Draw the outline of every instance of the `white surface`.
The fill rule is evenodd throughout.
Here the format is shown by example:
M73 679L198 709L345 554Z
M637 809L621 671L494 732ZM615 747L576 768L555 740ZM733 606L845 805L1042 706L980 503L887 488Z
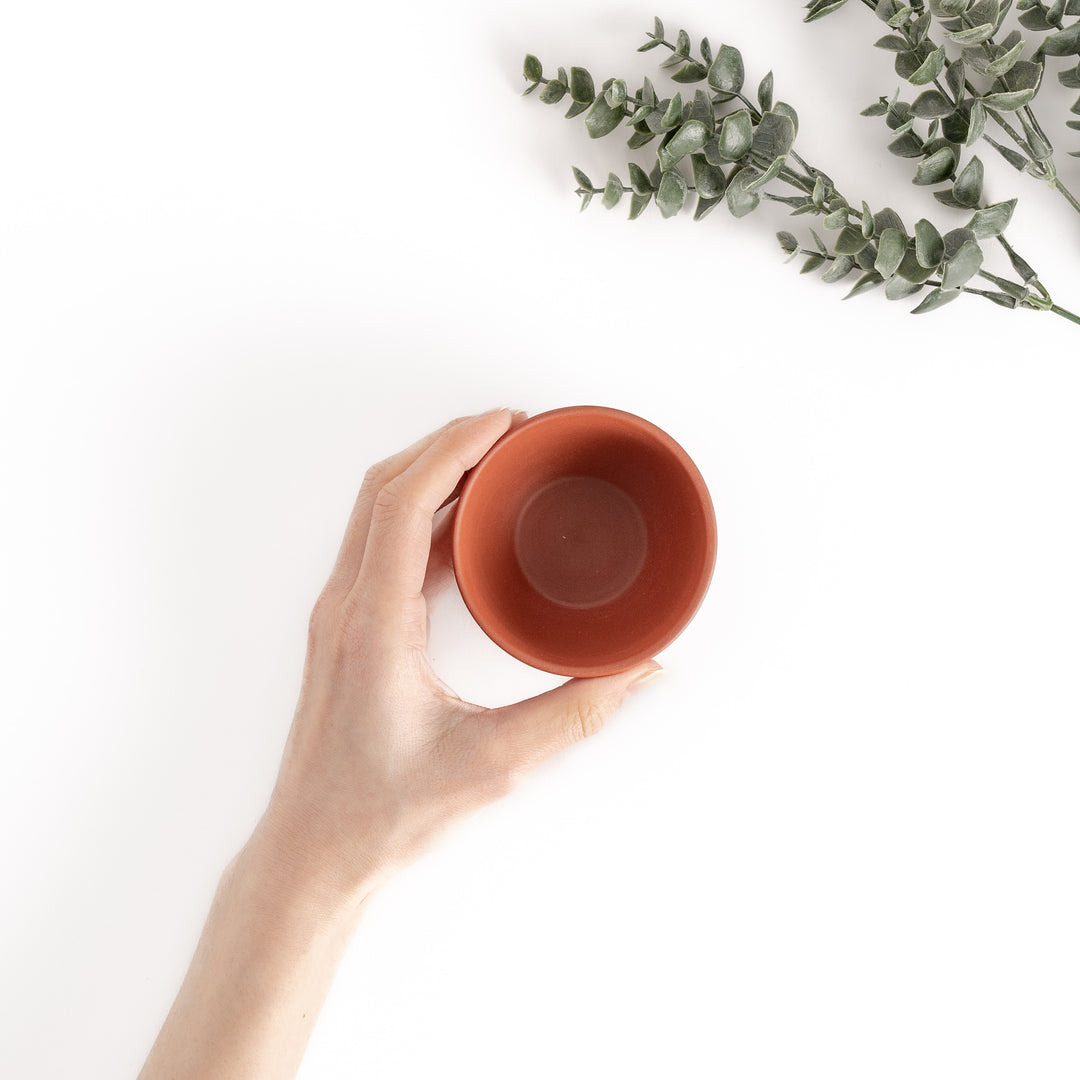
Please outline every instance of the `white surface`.
M377 896L346 957L301 1073L314 1077L589 1077L1070 1078L1079 1071L1078 718L1080 381L1076 329L1049 317L964 301L923 319L875 295L852 300L783 264L771 234L788 220L773 207L738 222L720 210L704 222L576 211L571 162L598 178L628 159L618 136L590 144L581 122L519 94L522 54L634 78L654 73L659 54L635 54L653 11L640 5L418 1L369 13L359 5L219 2L170 7L131 3L26 5L6 11L0 43L0 282L4 751L1 757L0 1076L47 1078L133 1076L184 973L218 875L263 807L296 699L307 622L365 466L454 415L505 403L532 411L587 401L636 410L672 432L701 464L719 510L720 554L714 585L697 621L662 658L669 672L592 739L465 824ZM852 197L895 206L910 223L932 205L859 109L896 84L872 19L857 5L808 28L792 1L692 3L660 12L670 26L741 47L752 86L768 68L801 117L800 148ZM1022 196L1010 235L1066 306L1080 305L1074 256L1080 225L1051 194L983 154L993 197ZM490 646L453 596L436 613L432 650L438 670L465 696L493 704L554 684ZM1064 150L1077 141L1047 107Z

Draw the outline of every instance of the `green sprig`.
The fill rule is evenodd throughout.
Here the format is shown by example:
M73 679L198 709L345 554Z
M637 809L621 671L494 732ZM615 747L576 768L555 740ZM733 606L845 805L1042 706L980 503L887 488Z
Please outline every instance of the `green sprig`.
M629 126L628 148L636 149L658 138L651 170L629 162L627 183L614 171L598 186L577 166L573 170L583 210L595 198L612 210L629 194L629 218L636 219L653 203L664 218L673 217L694 201L694 220L702 219L723 203L736 219L752 213L765 198L788 206L792 216L820 216L830 243L812 228L813 248L803 247L790 231L777 234L782 248L789 257L805 256L802 273L822 270L823 281L833 283L861 271L848 297L882 286L888 299L897 300L923 293L914 313L929 312L967 293L1004 307L1048 311L1080 324L1080 318L1056 305L1032 268L1004 237L1017 200L987 204L982 200L983 166L975 155L961 169L952 141L938 133L944 105L931 97L911 103L882 99L867 112L884 116L895 136L892 150L903 139L919 159L914 182L931 186L948 179L950 186L935 193L941 202L972 211L965 226L941 233L931 221L922 219L910 230L890 207L874 213L866 201L852 202L839 192L828 174L804 161L794 148L799 126L795 108L775 98L772 71L759 82L754 99L746 95L746 71L740 50L725 43L714 51L706 38L695 56L689 35L681 29L671 42L658 18L640 51L663 47L670 53L660 66L682 87L705 83L662 98L648 79L631 95L622 79L608 79L597 93L591 75L578 67L545 81L539 59L529 55L525 61L526 94L543 85L540 99L555 104L575 82L582 91L567 116L585 111L586 131L595 139ZM983 242L994 239L1006 254L1015 280L986 269ZM947 87L933 91L944 98L958 81L954 74ZM924 19L916 32L924 43L929 22ZM923 136L914 134L917 121L930 124ZM817 5L821 15L841 5ZM594 91L590 102L583 92L586 86Z

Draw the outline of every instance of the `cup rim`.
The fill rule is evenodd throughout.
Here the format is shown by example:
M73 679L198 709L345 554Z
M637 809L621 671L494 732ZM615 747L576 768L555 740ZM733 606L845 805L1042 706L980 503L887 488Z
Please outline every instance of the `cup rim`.
M620 672L656 655L675 641L695 617L709 589L715 568L718 541L715 512L709 490L699 469L686 450L666 431L639 415L608 406L574 405L561 407L536 414L502 436L464 479L457 503L452 534L453 569L459 592L473 619L489 639L505 652L531 667L560 676L592 677ZM471 494L493 457L517 439L524 430L570 416L584 413L628 423L668 450L684 469L701 504L705 526L706 556L704 570L692 600L686 607L674 629L650 644L648 650L624 659L598 665L553 663L540 654L502 640L489 626L480 612L471 591L470 573L459 557L463 521L467 516Z

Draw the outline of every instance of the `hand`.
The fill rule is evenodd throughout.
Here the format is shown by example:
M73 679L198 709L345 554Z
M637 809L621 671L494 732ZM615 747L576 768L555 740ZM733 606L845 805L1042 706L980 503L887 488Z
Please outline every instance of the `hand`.
M598 731L630 690L662 669L652 660L613 676L572 680L539 697L492 710L463 701L433 672L426 652L429 599L450 576L450 533L455 506L444 508L466 472L524 415L501 410L456 420L369 470L360 489L335 565L311 615L302 689L275 789L260 827L292 871L357 903L386 875L412 858L448 823L506 794L521 777L546 758Z

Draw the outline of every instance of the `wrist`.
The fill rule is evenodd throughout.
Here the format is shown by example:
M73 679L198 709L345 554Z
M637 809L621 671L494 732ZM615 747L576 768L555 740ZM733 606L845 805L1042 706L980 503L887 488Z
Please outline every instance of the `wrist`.
M388 874L375 854L374 844L344 854L335 851L305 819L272 800L246 843L230 865L228 873L240 874L258 881L275 903L301 910L308 910L320 917L348 917L359 909Z

